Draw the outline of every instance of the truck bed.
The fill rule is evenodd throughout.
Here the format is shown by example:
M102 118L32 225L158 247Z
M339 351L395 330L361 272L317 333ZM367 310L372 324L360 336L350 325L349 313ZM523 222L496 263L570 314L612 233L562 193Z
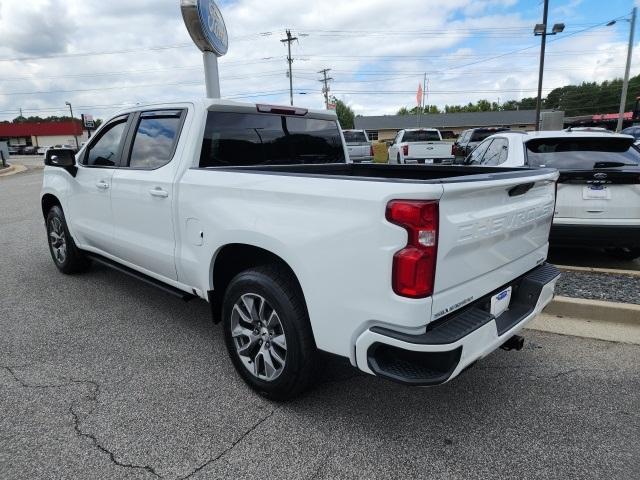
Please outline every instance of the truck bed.
M240 172L257 172L265 174L340 178L353 180L372 181L388 181L402 183L448 183L495 180L523 177L528 177L533 174L540 175L551 173L554 169L546 168L531 169L527 168L482 167L464 166L451 166L372 164L353 164L337 163L333 164L269 165L263 165L236 167L214 167L206 170L218 170Z

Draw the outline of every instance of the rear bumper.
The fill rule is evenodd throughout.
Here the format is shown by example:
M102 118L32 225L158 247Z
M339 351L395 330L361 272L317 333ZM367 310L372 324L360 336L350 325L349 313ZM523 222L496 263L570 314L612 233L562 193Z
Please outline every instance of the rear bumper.
M453 164L455 157L451 156L452 157L434 158L425 158L405 157L405 163L431 164Z
M373 162L373 156L350 156L350 159L354 162Z
M569 224L559 224L554 222L551 228L550 237L550 245L559 245L605 247L640 247L640 225L591 225Z
M560 273L553 265L546 263L464 308L430 324L426 332L419 335L410 335L384 327L371 327L356 339L356 356L358 368L365 372L408 385L437 385L453 379L471 364L492 352L516 334L544 308L553 298L555 285ZM509 286L513 288L509 309L498 317L491 315L487 304L492 295Z

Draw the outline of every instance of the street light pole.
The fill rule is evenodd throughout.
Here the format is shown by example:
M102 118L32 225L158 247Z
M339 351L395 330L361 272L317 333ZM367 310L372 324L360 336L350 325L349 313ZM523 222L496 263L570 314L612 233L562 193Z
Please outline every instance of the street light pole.
M539 71L538 88L536 105L535 126L536 131L540 130L540 114L542 99L542 89L546 40L546 36L551 35L555 35L564 31L565 26L564 23L558 23L554 24L551 32L547 32L548 4L548 0L544 0L543 17L543 24L536 24L534 31L534 36L541 36L541 45Z
M74 118L73 114L72 105L70 102L65 102L65 104L69 107L72 121L72 126L73 124ZM74 137L76 145L76 148L79 149L79 143L77 137L77 135L75 135L75 127L74 129Z
M544 63L546 42L548 9L548 0L544 0L543 17L543 21L544 29L541 34L541 45L539 67L539 72L537 96L535 119L535 130L539 132L540 126L540 120L541 100L543 77Z
M634 35L637 8L635 6L632 11L630 25L629 39L625 73L621 95L618 119L616 128L616 132L620 132L623 126L624 114L625 110L629 79L631 59L632 55Z

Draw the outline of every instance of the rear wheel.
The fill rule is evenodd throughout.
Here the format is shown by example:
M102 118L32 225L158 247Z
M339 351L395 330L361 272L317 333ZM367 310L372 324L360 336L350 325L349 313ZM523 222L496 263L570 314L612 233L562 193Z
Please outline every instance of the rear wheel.
M606 250L608 254L617 259L622 260L630 261L640 257L640 247L619 247L617 248L612 248Z
M76 246L69 232L63 212L60 206L54 205L48 212L46 220L46 224L48 243L52 258L57 268L63 273L68 274L80 272L86 269L89 264L88 260Z
M263 266L247 270L237 275L228 286L223 303L224 336L228 352L237 371L247 384L262 395L273 400L286 400L299 395L310 385L313 375L316 353L316 349L307 313L299 287L286 269L278 266Z

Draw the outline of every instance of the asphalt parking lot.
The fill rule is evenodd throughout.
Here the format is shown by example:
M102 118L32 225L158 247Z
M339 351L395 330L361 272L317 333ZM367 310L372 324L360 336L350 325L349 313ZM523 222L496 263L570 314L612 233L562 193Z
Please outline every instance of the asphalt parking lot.
M221 328L211 324L206 303L198 301L186 303L102 266L80 276L59 275L48 255L38 197L42 171L34 170L0 179L0 240L3 254L0 281L0 479L33 478L201 478L592 478L625 479L640 477L640 346L529 331L523 352L496 352L450 384L431 389L412 389L360 374L344 361L325 357L318 387L299 400L283 404L270 403L251 392L236 375L224 349Z

